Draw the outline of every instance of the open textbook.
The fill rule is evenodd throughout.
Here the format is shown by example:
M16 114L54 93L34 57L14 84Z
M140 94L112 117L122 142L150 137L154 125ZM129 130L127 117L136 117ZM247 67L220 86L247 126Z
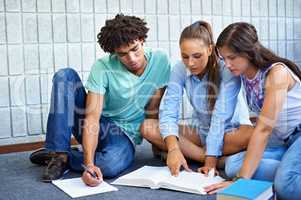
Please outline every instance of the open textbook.
M169 171L168 167L159 167L145 166L141 168L123 176L117 179L110 184L120 185L142 187L149 187L152 189L157 189L161 188L180 191L185 192L199 194L206 194L203 188L206 186L217 183L222 182L224 179L219 176L206 176L200 173L192 172L181 171L177 177L171 175L170 171Z
M52 183L63 191L67 194L72 198L75 198L90 195L107 192L113 191L117 191L118 189L110 185L104 181L102 183L95 187L91 187L86 185L81 179L82 178L72 178L70 179L64 179L52 181Z

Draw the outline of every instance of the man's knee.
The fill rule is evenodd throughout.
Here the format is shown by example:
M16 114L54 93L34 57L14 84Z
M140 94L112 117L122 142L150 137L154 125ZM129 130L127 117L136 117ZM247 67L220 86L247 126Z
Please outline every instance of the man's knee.
M101 170L104 177L107 178L112 178L117 176L125 170L131 165L134 160L134 151L121 151L124 152L124 153L117 155L116 152L114 156L111 155L113 154L104 155L104 156L101 160L97 161L96 160L96 165L100 167Z
M58 81L66 81L71 80L75 77L78 77L78 74L74 69L70 68L64 68L62 69L61 69L54 74L53 78L53 82Z
M102 173L105 178L113 178L117 176L123 172L127 167L123 166L121 166L117 163L119 162L110 162L106 163L106 165L100 166Z
M142 137L148 140L152 140L152 139L160 134L158 131L158 120L154 119L147 119L141 124L140 128L140 132Z

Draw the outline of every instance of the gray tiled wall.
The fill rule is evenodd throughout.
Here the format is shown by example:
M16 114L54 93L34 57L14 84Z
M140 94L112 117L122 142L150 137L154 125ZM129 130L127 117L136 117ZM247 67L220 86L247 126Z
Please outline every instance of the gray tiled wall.
M174 61L179 58L178 38L183 27L196 20L203 19L208 21L213 25L215 38L226 25L235 21L247 21L253 23L257 28L263 43L281 55L295 61L299 64L301 63L301 0L0 0L0 119L0 145L13 143L34 141L43 138L46 124L51 84L51 78L54 72L65 66L73 66L85 80L92 64L96 58L100 57L103 53L96 44L95 35L104 23L105 19L113 17L116 13L121 12L128 14L133 14L145 18L151 28L147 42L147 46L164 48Z

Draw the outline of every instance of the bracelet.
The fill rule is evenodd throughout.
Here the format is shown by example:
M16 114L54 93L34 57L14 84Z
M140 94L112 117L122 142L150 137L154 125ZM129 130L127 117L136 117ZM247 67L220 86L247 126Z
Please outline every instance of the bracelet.
M174 147L176 148L172 148L172 149L167 152L170 153L176 150L180 150L179 147Z
M94 167L94 164L91 163L86 165L87 168L92 167Z
M232 180L234 182L238 180L239 179L244 178L240 176L238 172Z

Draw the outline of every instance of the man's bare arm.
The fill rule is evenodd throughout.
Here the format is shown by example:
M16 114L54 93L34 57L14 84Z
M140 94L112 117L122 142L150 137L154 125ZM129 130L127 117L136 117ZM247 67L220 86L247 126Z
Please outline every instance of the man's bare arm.
M145 107L145 118L152 119L158 119L159 109L160 103L163 95L166 88L167 87L162 87L164 88L157 89L153 95L150 99L148 103Z
M82 145L83 143L84 159L84 163L86 166L90 165L94 165L94 156L96 148L98 143L99 127L99 121L103 106L103 102L104 98L103 95L100 95L95 93L89 92L86 99L85 119L84 123L83 138Z

